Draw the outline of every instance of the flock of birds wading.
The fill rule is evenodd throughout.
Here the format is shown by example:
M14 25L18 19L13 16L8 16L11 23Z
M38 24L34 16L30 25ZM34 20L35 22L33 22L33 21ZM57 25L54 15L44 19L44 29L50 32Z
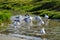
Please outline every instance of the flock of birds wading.
M42 19L43 18L38 15L34 16L30 16L29 14L24 14L26 15L20 15L12 16L11 19L12 22L15 30L17 30L19 28L24 26L29 29L33 26L39 26L39 27L43 25L48 25L49 20L48 22L48 20L49 16L45 14L44 16L45 20L45 21ZM46 34L44 27L42 27L41 31L40 29L41 34ZM38 22L34 25L33 21Z

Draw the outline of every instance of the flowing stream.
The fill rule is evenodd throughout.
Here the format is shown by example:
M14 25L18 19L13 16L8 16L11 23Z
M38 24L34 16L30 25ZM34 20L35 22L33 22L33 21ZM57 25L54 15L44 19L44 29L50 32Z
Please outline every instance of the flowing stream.
M17 26L17 28L14 28L13 23L11 24L9 24L9 28L7 28L5 32L3 29L3 33L6 32L4 33L8 33L9 36L21 37L25 38L29 40L60 40L60 21L50 20L49 21L48 25L37 26L35 25L36 26L31 26L31 28L29 24L24 24L24 27L22 24ZM44 34L44 35L40 33L40 31L43 26L46 32L46 34ZM44 18L43 20L45 20ZM35 23L35 22L34 21L34 23Z

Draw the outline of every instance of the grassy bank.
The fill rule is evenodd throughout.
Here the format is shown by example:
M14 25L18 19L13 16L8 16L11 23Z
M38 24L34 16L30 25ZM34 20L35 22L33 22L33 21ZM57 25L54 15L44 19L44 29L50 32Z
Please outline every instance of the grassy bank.
M32 14L38 14L42 16L42 15L47 14L48 14L50 18L55 19L60 19L60 11L59 13L60 9L60 0L22 0L24 1L20 0L3 0L1 1L0 2L0 9L3 10L8 10L6 11L11 10L12 12L12 14L25 14L26 12L30 13L29 12Z
M6 28L7 28L7 26L10 22L10 18L12 15L10 11L4 10L0 10L0 31Z

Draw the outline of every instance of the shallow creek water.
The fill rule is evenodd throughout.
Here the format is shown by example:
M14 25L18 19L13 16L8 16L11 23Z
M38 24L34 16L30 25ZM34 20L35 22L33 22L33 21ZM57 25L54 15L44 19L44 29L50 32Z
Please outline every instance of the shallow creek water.
M29 29L23 27L21 27L18 30L12 30L11 28L10 31L7 31L7 30L2 32L4 34L8 34L11 33L12 34L15 35L15 34L20 34L20 36L26 35L25 36L27 36L27 38L32 38L32 39L30 39L30 40L60 40L60 21L56 21L56 20L49 20L49 22L47 26L45 25L43 25L39 27L38 26L34 26ZM45 31L46 31L46 35L42 35L40 34L40 30L43 27L45 28ZM17 32L15 33L15 31ZM12 30L12 31L11 30ZM37 35L38 34L38 35ZM29 39L28 40L29 40Z

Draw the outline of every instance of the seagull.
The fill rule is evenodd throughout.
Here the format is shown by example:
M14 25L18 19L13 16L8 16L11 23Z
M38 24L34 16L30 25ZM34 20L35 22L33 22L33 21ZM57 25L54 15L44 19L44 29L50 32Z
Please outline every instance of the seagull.
M45 14L45 18L47 18L48 20L49 16Z
M40 25L44 25L44 22L40 16L36 16L35 18L38 23L37 25L42 26Z
M49 21L49 18L48 20L49 16L45 14L45 18L44 16L45 20L45 25L48 25Z

